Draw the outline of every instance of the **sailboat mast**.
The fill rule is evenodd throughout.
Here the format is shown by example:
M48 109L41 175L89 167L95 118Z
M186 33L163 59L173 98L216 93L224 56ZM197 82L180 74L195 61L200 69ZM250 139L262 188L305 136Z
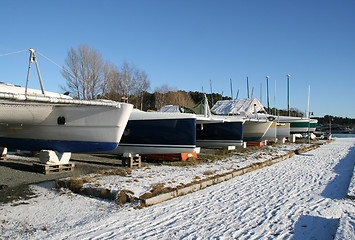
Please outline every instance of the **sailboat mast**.
M270 111L269 102L269 85L268 84L269 76L266 76L267 84L267 105L268 113Z
M310 109L309 106L310 108L310 84L308 87L308 102L307 109L307 113L306 117L309 118L310 116L310 111L309 113Z
M212 106L211 104L212 107L214 105L213 96L212 85L212 81L210 79L210 83L211 95L211 102Z
M277 112L276 101L276 80L274 80L274 100L275 112L275 116L277 116Z
M262 83L260 83L260 100L261 104L263 104L262 95Z
M232 84L232 80L230 77L230 82L231 96L232 100L233 98L233 91Z
M248 75L247 77L247 93L249 99L249 84Z
M288 116L290 116L290 110L289 95L289 79L290 75L288 73L287 78L287 100L288 108L287 106L288 112Z

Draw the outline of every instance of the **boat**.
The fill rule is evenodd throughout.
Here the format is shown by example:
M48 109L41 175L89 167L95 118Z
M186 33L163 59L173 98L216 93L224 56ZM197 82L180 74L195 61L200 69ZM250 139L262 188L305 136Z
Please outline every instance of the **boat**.
M129 104L110 101L92 101L76 100L53 93L45 92L45 95L38 95L36 90L28 89L27 94L25 88L9 84L0 83L0 110L2 114L0 116L0 146L15 149L34 151L47 150L51 150L59 152L95 152L112 150L116 148L120 140L126 125L133 106Z
M275 141L276 141L277 137L277 124L276 122L272 122L271 126L269 128L265 134L262 138L262 140Z
M184 107L182 106L170 105L162 107L159 111L164 112L168 112L191 113L196 114L196 147L215 148L222 148L232 146L241 146L243 143L243 127L244 119L236 117L220 116L212 115L208 104L206 96L205 96L203 104L197 104L203 106L196 106L193 108ZM198 112L192 109L202 109L204 113Z
M273 116L268 117L264 118L259 116L265 111L263 107L259 101L255 98L250 98L246 99L222 100L216 102L216 103L211 110L214 113L220 115L228 116L236 118L244 118L243 133L243 142L256 141L262 141L262 139L270 127L274 118Z
M316 131L318 120L316 119L310 119L310 125L309 129L310 127L309 131L313 133Z
M316 119L304 118L298 117L280 116L279 118L279 122L282 123L290 123L290 134L306 134L309 132L314 132L316 128L317 122L317 120Z
M216 148L223 148L231 146L243 146L243 129L244 119L240 118L230 118L222 116L212 116L209 118L205 118L202 116L197 116L196 140L197 147Z
M193 114L173 113L153 112L145 112L137 109L133 109L124 132L121 140L117 148L109 153L118 154L139 154L143 155L152 154L174 154L194 152L196 147L196 116Z
M95 152L112 150L116 148L121 138L131 112L134 105L112 101L96 100L77 100L65 95L46 91L44 89L37 62L34 49L29 49L30 53L30 61L27 78L26 87L22 87L4 83L0 83L0 146L14 149L34 151L48 150L57 152L55 154L61 157L62 153L75 152ZM41 90L32 89L28 88L28 83L31 63L35 62ZM66 161L70 160L66 157Z
M267 120L269 119L260 119L246 118L244 123L243 140L245 142L247 142L262 141L264 136L272 124L274 122Z

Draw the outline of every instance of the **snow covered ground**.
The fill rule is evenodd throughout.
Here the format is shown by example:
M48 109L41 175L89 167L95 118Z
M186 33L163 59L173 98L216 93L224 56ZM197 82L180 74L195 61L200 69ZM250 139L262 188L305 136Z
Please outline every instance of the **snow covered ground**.
M39 196L26 201L0 205L0 239L199 239L333 239L338 229L338 239L355 239L355 201L346 198L355 160L355 138L342 139L338 137L336 141L306 153L294 156L282 162L260 169L193 193L142 209L135 209L130 206L120 207L113 202L70 193L60 194L50 182L32 186ZM147 178L152 183L157 181L175 184L186 181L197 174L187 174L193 171L193 167L180 168L184 172L179 174L179 169L159 166L161 179L154 177L158 170L154 168L140 170L149 176L142 175L139 181L141 185ZM232 164L230 160L220 161L199 168L214 169L213 165ZM101 178L101 184L105 185L110 181ZM204 169L197 175L203 178ZM139 194L139 186L133 189ZM229 168L224 165L221 171ZM244 164L245 160L238 163L233 164ZM184 173L189 177L183 178ZM175 183L173 179L178 179Z

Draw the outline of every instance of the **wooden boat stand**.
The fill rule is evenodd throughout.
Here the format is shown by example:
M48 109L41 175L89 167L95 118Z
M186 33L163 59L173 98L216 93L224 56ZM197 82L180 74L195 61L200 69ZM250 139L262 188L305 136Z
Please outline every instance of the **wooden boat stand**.
M122 158L122 166L125 167L133 168L134 167L141 168L141 156L137 155L139 154L133 156L132 154L124 154Z
M36 171L42 173L46 174L58 172L69 171L73 171L75 166L75 164L73 163L69 163L70 157L71 157L71 153L67 152L61 153L55 151L49 150L41 150L40 155L40 163L33 163L33 166Z

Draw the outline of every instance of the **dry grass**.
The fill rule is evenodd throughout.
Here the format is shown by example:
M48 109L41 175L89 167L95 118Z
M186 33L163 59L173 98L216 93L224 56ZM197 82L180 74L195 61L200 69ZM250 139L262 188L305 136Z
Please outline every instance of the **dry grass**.
M112 197L111 190L109 189L104 188L100 190L99 196L104 199L112 199Z
M122 176L127 177L125 176L130 176L132 172L132 170L131 169L117 168L116 169L104 170L99 171L95 177L108 176L115 175Z
M199 158L189 158L185 161L164 161L161 163L162 165L173 166L181 167L188 166L195 166L200 164L204 162Z
M128 190L121 190L117 195L115 199L115 203L118 203L116 204L122 205L128 202L131 202L133 198L132 199L133 192Z
M76 193L80 193L81 190L84 184L83 180L78 178L79 177L72 177L67 183L67 188L68 188L72 191Z
M153 185L152 184L150 192L147 192L140 196L139 198L142 199L146 199L155 196L159 195L159 194L171 192L175 190L176 190L176 188L168 187L164 187L165 183L158 183Z
M86 176L84 177L83 177L80 179L84 182L82 183L91 183L95 181L91 178Z
M206 176L212 175L216 172L215 171L207 170L209 171L206 171L202 174Z

